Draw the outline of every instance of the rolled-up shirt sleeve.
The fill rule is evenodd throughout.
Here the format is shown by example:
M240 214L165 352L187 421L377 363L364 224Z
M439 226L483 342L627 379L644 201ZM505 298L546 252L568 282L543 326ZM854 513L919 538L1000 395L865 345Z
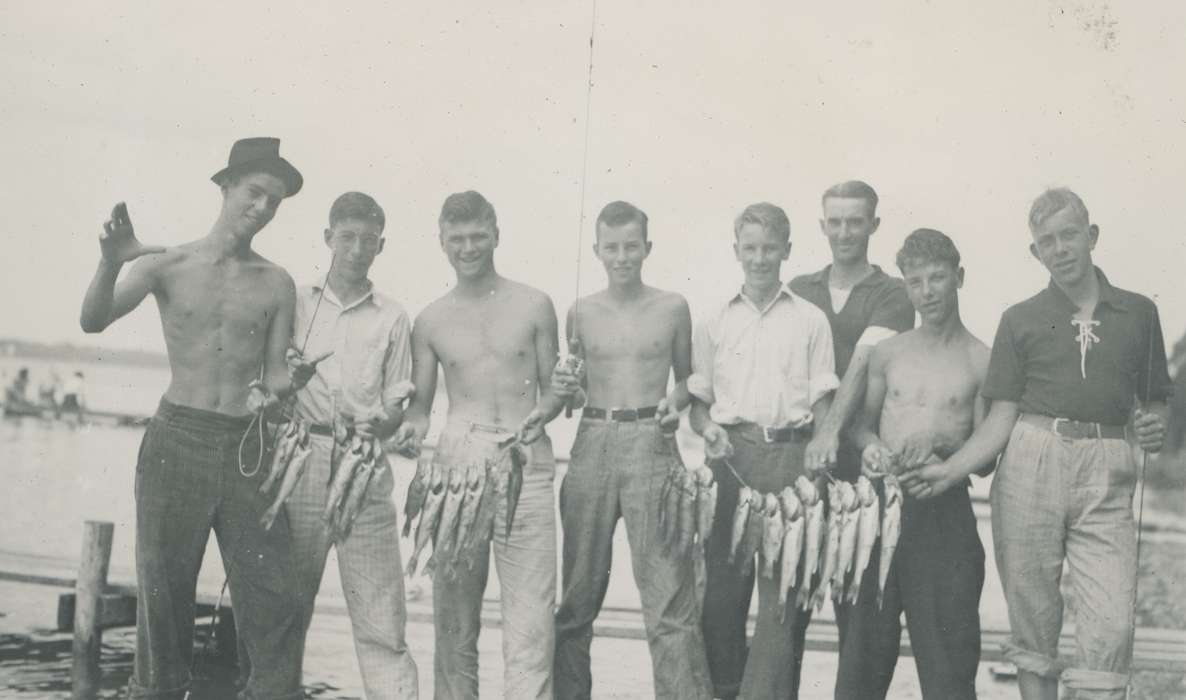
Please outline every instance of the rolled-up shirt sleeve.
M382 399L384 406L399 403L410 397L414 390L411 380L411 367L410 324L407 314L401 311L390 332L384 364Z
M809 351L809 405L813 406L821 398L838 388L840 382L835 372L835 361L833 341L830 325L822 312L817 315L813 314Z
M690 393L695 397L706 404L712 405L715 400L713 385L714 374L713 367L716 349L712 334L713 317L704 317L696 326L693 332L692 345L692 374L688 377L687 386Z

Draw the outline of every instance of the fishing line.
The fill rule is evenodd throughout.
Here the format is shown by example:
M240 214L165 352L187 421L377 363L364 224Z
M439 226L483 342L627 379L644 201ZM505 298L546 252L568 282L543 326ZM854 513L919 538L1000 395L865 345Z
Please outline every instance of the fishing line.
M1148 451L1142 448L1140 467L1138 478L1136 537L1136 565L1134 573L1134 587L1131 607L1132 611L1132 621L1130 635L1130 657L1135 657L1135 641L1137 624L1136 617L1140 571L1140 559L1142 535L1143 507ZM1154 319L1155 307L1149 314L1147 346L1147 361L1145 382L1144 403L1151 403L1152 365L1153 353ZM1131 699L1133 691L1131 660L1130 662L1129 677L1126 687L1126 697Z
M238 449L238 465L241 475L247 478L255 476L262 467L262 460L264 453L265 431L264 409L262 406L253 417L242 437ZM330 264L324 281L318 293L314 308L299 351L300 356L303 357L316 317L326 290L336 257L336 250L331 256ZM258 426L259 440L256 463L254 469L249 472L244 468L243 449L252 428ZM295 399L295 391L281 403L281 416L287 416L292 403ZM273 452L277 447L282 431L277 429L271 439ZM261 364L260 375L260 381L263 381L263 367Z

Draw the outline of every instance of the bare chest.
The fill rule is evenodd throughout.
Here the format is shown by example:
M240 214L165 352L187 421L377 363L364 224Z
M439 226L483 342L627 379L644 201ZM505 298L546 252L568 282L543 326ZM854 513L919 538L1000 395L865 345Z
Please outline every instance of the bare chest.
M943 355L911 358L907 361L898 360L887 366L887 401L906 407L912 406L920 409L941 410L961 409L971 404L978 393L979 385L972 367L961 352L958 358Z
M535 363L535 323L524 314L513 309L501 308L493 304L464 306L446 310L434 325L432 343L445 369L460 368L489 363Z
M272 289L267 274L258 269L242 265L230 266L188 262L170 268L164 282L164 293L161 298L161 313L166 323L173 328L192 328L196 332L208 332L212 330L227 330L239 335L263 335L276 312L277 298L276 290Z
M656 313L615 313L598 309L595 313L584 314L579 317L578 328L588 362L644 361L670 358L672 351L675 328L672 320Z

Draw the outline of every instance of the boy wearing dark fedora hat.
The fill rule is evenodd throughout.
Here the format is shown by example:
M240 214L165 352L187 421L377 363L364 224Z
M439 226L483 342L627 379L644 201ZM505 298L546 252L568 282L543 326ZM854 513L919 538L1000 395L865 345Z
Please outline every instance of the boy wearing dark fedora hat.
M283 514L268 531L258 521L268 504L258 488L265 475L256 462L262 448L250 414L307 382L312 370L308 365L297 366L290 377L285 355L293 330L295 288L289 273L251 249L252 238L273 218L282 200L298 192L303 182L299 171L279 155L278 139L254 138L235 142L226 167L212 178L224 193L221 211L211 230L202 238L170 248L139 243L123 203L117 204L100 237L101 259L82 306L81 326L87 333L98 333L153 294L159 309L171 368L171 381L143 438L136 470L137 648L129 698L183 697L191 684L194 587L211 527L216 532L234 603L238 633L252 663L242 698L301 698L302 637L293 574L288 523ZM121 267L134 260L133 268L119 281Z

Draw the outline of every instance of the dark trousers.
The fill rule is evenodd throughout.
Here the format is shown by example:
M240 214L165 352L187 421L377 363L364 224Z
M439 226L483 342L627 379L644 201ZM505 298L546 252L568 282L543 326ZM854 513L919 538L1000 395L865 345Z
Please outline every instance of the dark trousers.
M906 621L924 699L957 700L976 697L975 680L980 654L979 602L984 579L984 554L966 485L958 485L932 500L917 500L907 497L903 504L901 534L887 580L882 609L877 606L880 542L863 577L857 602L851 607L842 639L835 695L838 700L885 699L899 655L902 612Z
M564 535L563 558L563 599L556 616L555 691L558 699L590 698L592 683L590 655L594 621L604 600L609 580L614 530L620 517L625 520L635 580L639 588L653 669L655 698L678 700L711 699L693 575L693 561L688 555L673 556L666 553L658 538L658 508L661 489L670 467L683 466L673 437L662 435L656 421L617 422L583 419L571 452L571 462L560 491L560 512Z
M265 470L248 479L239 472L237 453L248 420L162 402L141 443L136 475L137 643L133 677L129 685L129 698L182 698L191 682L196 581L211 528L216 533L233 600L238 637L252 664L242 697L260 700L301 698L302 637L287 518L282 513L268 532L257 522L269 499L257 492ZM254 458L259 440L249 437L243 451Z
M734 698L740 694L748 700L784 699L797 697L798 671L795 660L801 657L798 629L811 614L788 604L784 619L778 614L778 576L771 579L758 577L759 612L752 645L746 646L746 623L755 581L753 564L741 568L740 562L728 563L734 513L740 485L725 463L713 463L712 467L718 484L718 496L715 525L706 547L706 589L702 622L711 678L716 698ZM729 461L749 486L763 493L778 493L804 472L802 462L806 440L787 443L761 443L749 441L734 430L728 430L735 454ZM798 591L797 586L788 596L792 601Z

